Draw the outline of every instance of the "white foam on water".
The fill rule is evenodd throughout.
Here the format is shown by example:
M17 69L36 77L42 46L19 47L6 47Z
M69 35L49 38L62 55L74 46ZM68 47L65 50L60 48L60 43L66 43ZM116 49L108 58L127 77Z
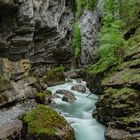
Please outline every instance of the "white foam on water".
M57 90L62 89L68 90L73 92L77 100L73 103L69 103L62 101L63 100L59 98L55 99L55 105L53 106L56 111L60 112L71 125L74 129L75 130L76 140L104 140L104 134L105 126L104 126L97 121L92 116L92 112L94 108L95 110L95 104L98 98L99 97L93 94L88 97L87 97L90 93L91 92L87 89L86 93L81 93L76 91L72 91L71 89L72 85L76 84L76 82L74 79L73 82L62 84L64 85L60 85L48 88L53 92L54 94ZM86 81L85 83L83 80L81 84L86 85Z

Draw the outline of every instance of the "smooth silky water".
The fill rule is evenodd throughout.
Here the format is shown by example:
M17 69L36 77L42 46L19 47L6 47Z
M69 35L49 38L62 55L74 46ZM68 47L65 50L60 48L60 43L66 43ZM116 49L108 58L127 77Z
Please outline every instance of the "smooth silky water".
M72 81L74 82L67 83L65 84L52 87L49 87L49 88L53 93L57 92L55 91L61 89L69 90L73 92L77 100L73 103L64 102L61 98L57 98L56 97L55 102L52 106L56 111L60 112L71 125L74 129L75 130L76 140L104 140L104 134L105 126L104 126L98 122L97 121L97 120L92 117L92 112L94 108L95 110L95 104L98 98L99 97L93 94L89 96L90 92L87 88L86 93L81 93L76 91L72 91L71 89L72 85L76 84L76 81ZM85 83L83 80L81 84L86 85L86 81Z

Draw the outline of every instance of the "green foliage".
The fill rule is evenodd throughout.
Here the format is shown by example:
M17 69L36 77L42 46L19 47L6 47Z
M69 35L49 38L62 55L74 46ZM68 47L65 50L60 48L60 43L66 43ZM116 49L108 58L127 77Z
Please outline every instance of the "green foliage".
M50 95L53 93L51 91L47 89L47 90L44 91L45 94Z
M74 24L74 28L73 31L74 29L73 34L72 46L74 57L78 57L80 54L81 40L80 29L77 22Z
M28 124L28 128L27 129L28 133L33 134L40 134L55 135L55 134L57 131L57 127L60 128L64 127L65 125L65 120L60 115L59 116L57 112L48 107L43 105L40 105L35 108L35 109L28 113L24 116L23 121L24 123Z
M76 18L80 17L84 10L94 10L94 9L96 5L97 0L76 0L76 6L77 4L76 11Z
M64 83L65 82L64 67L62 66L58 66L60 67L51 68L53 69L48 70L46 75L45 75L44 79L48 86L50 86Z
M37 77L33 76L31 77L33 82L33 83L37 83L38 81Z
M139 9L140 5L140 0L121 0L121 4L122 4L120 12L121 18L124 20L126 29L132 28L136 28L140 26L140 7Z
M136 91L130 88L125 87L121 89L108 88L105 92L108 93L110 93L114 95L119 94L129 94L134 92Z
M63 66L59 66L59 67L52 68L51 70L48 70L47 74L45 79L48 80L50 80L54 78L55 76L56 75L60 73L63 73L64 71L64 67Z
M93 65L89 68L89 73L96 75L97 73L101 73L108 69L109 68L115 65L117 65L121 63L124 55L125 40L123 38L123 33L121 31L121 27L123 26L123 22L120 20L113 21L113 20L110 16L106 16L104 19L104 25L101 30L99 36L100 42L100 46L97 51L99 58L99 60Z
M37 92L35 95L35 97L40 98L44 98L44 93L42 92Z
M61 64L61 66L55 67L52 69L51 70L51 71L56 72L64 72L64 68Z
M138 0L120 0L116 1L112 0L105 0L104 9L104 13L103 22L102 20L103 25L99 35L100 45L97 51L99 57L97 62L89 68L89 72L94 75L107 71L113 66L119 65L123 60L124 57L133 51L134 53L134 50L138 51L139 49L139 42L140 38L139 29L137 29L140 25L140 20L139 16L140 12L139 6L140 8L140 1ZM137 31L133 38L132 35L130 39L131 40L126 41L125 39L124 41L124 33L134 28L138 30Z
M125 55L131 55L132 53L136 53L140 51L140 28L138 28L135 34L135 35L132 36L127 42L127 47L125 53Z

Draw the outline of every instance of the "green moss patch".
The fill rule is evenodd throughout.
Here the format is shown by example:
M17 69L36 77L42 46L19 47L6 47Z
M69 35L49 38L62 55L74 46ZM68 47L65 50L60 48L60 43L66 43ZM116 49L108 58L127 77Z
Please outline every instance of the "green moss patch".
M24 116L23 121L26 124L28 124L27 130L29 134L41 134L52 135L56 135L57 129L63 128L65 126L66 122L63 117L62 117L55 111L48 107L43 105L40 105L35 108L35 109L28 113Z
M130 85L135 83L139 83L140 79L140 69L124 69L126 70L114 73L111 75L107 77L102 81L102 85L107 86L116 86L114 85L119 86L125 86L123 85L127 86L131 86Z
M59 66L61 67L57 67L50 69L52 70L48 70L46 75L45 77L45 81L49 87L50 86L51 86L59 84L66 82L65 81L64 69L63 66Z
M123 63L122 64L119 68L119 70L123 70L127 68L140 68L140 59L135 59L137 60L134 60Z
M74 25L73 31L74 29L73 33L72 46L73 54L75 58L79 57L81 48L81 40L80 29L78 24L77 21Z
M76 6L77 4L76 8L77 12L76 11L76 16L77 18L80 17L84 10L92 10L90 11L94 10L95 7L97 3L97 0L76 0Z
M50 90L43 90L45 91L38 92L35 94L35 98L37 103L42 104L49 104L50 102L51 97L52 93Z
M111 93L112 95L121 94L129 94L134 92L136 91L130 88L125 87L121 89L108 88L105 92L106 93Z
M44 98L44 93L43 92L39 92L35 94L35 97L40 98Z

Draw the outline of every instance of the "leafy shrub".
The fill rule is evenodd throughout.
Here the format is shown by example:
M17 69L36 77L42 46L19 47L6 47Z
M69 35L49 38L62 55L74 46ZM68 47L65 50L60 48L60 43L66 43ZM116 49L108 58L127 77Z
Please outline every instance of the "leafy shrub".
M139 41L140 33L138 27L139 29L140 21L140 11L139 7L140 5L140 1L138 0L132 1L134 0L128 0L126 3L126 0L121 0L117 1L111 0L105 0L104 8L104 12L103 25L99 35L100 45L97 51L98 53L98 61L89 68L89 72L94 75L107 71L108 71L108 69L115 65L119 65L123 60L124 57L129 53L130 53L135 50L139 50ZM125 38L125 33L127 33L129 37L127 41L123 38ZM131 29L135 30L131 36Z
M97 0L76 0L76 5L77 5L76 9L77 13L76 11L76 16L77 18L80 17L84 10L94 10L94 9L96 5Z
M107 15L104 19L104 25L101 30L99 36L100 41L100 45L97 51L99 59L98 59L97 63L96 63L89 68L89 72L94 75L98 74L96 73L101 73L108 69L109 68L115 65L117 65L121 63L123 59L124 54L125 40L123 38L123 32L120 31L121 27L123 26L123 22L120 20L113 21L111 17L107 17Z
M74 29L73 34L72 47L74 57L78 57L80 54L81 40L80 29L77 22L74 24L74 28L73 31Z

